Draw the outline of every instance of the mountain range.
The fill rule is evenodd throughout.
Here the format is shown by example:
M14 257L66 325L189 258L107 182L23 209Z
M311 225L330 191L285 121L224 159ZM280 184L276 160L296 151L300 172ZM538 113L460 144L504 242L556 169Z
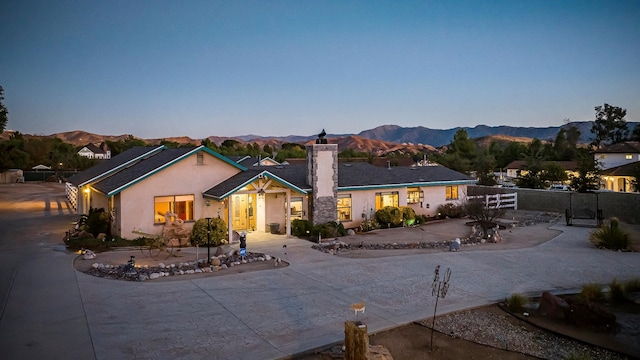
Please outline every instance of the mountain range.
M594 121L579 121L553 127L532 127L492 126L480 125L473 127L457 127L449 129L432 129L424 127L403 127L396 125L384 125L355 134L327 134L330 143L337 143L340 151L348 148L360 152L366 152L378 155L396 151L408 151L413 152L434 151L438 148L450 144L456 132L461 129L465 129L470 139L482 139L482 143L488 143L493 139L501 141L508 141L529 142L534 138L546 141L553 141L561 128L575 126L581 132L580 143L589 143L592 138L591 129ZM251 135L230 137L208 136L209 140L219 145L225 140L233 139L243 143L258 143L261 147L267 144L276 148L285 143L307 144L315 141L317 135L307 136L291 135L282 137ZM89 143L98 144L104 140L115 141L122 140L134 135L125 134L121 135L99 135L77 130L75 131L53 134L44 137L56 137L75 146L82 146ZM185 144L190 143L198 146L202 139L195 139L183 136L158 139L142 139L150 144L158 144L163 140ZM12 132L6 131L0 135L0 139L7 139ZM627 122L630 131L640 123L636 122ZM23 134L27 138L40 136Z

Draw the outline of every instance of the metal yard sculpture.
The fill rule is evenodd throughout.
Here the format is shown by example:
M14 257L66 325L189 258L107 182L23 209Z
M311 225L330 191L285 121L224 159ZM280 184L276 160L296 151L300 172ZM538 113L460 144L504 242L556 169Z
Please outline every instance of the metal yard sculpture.
M445 298L449 287L449 283L451 275L451 271L448 267L441 281L440 276L440 265L436 265L434 273L434 279L432 285L432 296L436 296L436 300L434 309L434 313L432 322L431 335L431 340L430 342L431 350L433 350L433 332L435 325L435 321L438 302L439 298Z

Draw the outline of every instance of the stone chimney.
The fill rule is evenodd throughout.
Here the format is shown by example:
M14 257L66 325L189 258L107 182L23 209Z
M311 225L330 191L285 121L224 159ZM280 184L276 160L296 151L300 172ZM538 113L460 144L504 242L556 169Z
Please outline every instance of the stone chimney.
M322 135L315 144L307 145L307 183L312 187L312 193L309 198L309 214L311 214L310 220L315 225L337 220L337 198L338 176L338 144L327 144Z

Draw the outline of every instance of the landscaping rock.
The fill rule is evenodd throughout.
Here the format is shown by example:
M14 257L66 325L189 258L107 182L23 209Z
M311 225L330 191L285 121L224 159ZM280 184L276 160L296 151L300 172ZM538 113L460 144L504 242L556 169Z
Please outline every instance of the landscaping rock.
M539 307L538 312L542 315L554 318L564 318L565 312L569 309L569 305L566 301L559 297L554 295L547 291L544 291L542 295Z

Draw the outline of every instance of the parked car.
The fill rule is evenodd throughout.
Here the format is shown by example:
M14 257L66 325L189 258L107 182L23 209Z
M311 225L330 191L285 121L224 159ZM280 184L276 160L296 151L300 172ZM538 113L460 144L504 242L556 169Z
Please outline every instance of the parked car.
M569 191L570 189L567 185L561 184L552 184L549 190L554 190Z

